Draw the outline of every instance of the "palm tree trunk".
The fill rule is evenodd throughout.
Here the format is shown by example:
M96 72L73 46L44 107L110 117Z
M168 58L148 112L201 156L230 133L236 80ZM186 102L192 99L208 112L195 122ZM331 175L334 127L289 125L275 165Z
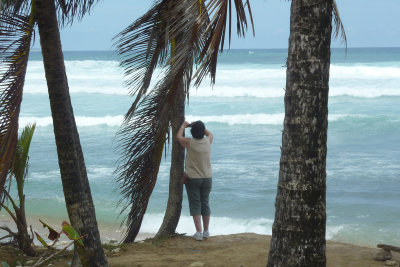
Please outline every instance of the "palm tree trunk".
M177 133L182 123L185 119L185 95L183 90L183 86L181 86L178 97L177 97L173 112L172 125L172 142L171 165L170 172L169 195L167 206L163 222L156 236L157 237L174 235L181 215L182 204L183 186L180 179L184 169L184 160L185 152L183 147L179 143L176 138Z
M32 246L33 236L32 239L29 235L28 230L28 226L26 221L25 210L25 197L24 194L22 200L20 197L20 207L18 208L14 207L15 211L15 214L18 222L16 222L18 231L18 239L19 249L23 251L26 255L30 256L34 256L36 255L36 251L35 251Z
M29 235L28 230L25 213L25 197L22 193L19 199L19 208L11 196L7 191L3 189L3 191L8 200L11 204L14 210L15 214L12 213L10 209L7 208L4 204L0 203L0 208L2 207L7 211L14 221L17 227L17 233L8 232L17 239L19 249L29 256L35 256L36 252L32 246L33 240ZM18 186L18 191L21 192L19 185ZM18 179L17 182L18 185Z
M102 248L95 213L95 209L93 203L85 165L71 103L60 38L54 0L36 0L36 20L38 24L41 45L52 115L60 170L66 205L70 221L73 227L82 235L87 234L88 236L83 239L86 248L80 252L80 258L84 266L108 266L108 264Z
M332 10L332 0L293 0L291 8L291 19L286 83L284 128L282 136L282 152L280 162L279 180L275 206L276 210L268 262L268 267L277 266L326 266L325 242L326 214L326 153L327 129L330 53Z

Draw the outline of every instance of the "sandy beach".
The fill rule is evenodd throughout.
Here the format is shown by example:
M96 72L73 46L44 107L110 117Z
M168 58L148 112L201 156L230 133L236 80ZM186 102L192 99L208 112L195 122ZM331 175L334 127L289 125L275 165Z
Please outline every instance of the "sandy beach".
M251 233L245 233L213 236L202 241L196 241L190 237L183 234L155 241L150 233L139 233L135 243L118 245L123 236L123 229L119 229L116 225L111 225L99 223L101 239L103 244L113 244L107 247L106 252L110 266L120 267L139 266L145 267L158 266L266 266L270 240L270 236ZM375 261L372 256L380 249L335 242L327 240L327 266L334 267L372 267L385 266L385 262ZM13 267L17 260L21 262L36 259L24 257L4 247L0 247L0 259L7 261ZM42 228L38 218L30 216L28 220L33 229L43 236L47 237L47 230ZM71 251L67 251L67 255L51 262L55 266L70 266L71 258ZM56 229L60 229L61 219L48 218L44 220ZM8 216L3 213L0 217L0 225L5 225L14 228ZM67 239L62 234L58 248L67 245ZM400 263L400 253L392 252L394 261ZM118 252L112 252L116 247L120 248Z
M270 236L254 234L255 233L243 233L230 235L212 236L208 240L196 241L189 237L183 236L179 236L158 240L148 239L133 244L121 245L118 253L112 253L107 249L108 259L110 266L116 267L143 266L216 266L266 266L269 246ZM381 262L373 260L373 255L379 250L376 248L362 247L353 245L327 241L327 267L372 267L385 266L385 262ZM69 266L71 261L70 256L52 262L53 266ZM12 253L8 253L4 248L0 248L0 255L3 260L9 260L13 262ZM400 263L400 253L393 252L393 260Z
M121 250L120 256L109 258L110 266L189 266L193 264L192 266L266 266L267 262L267 255L269 247L270 236L246 233L231 235L215 236L201 242L193 240L189 237L180 237L167 239L162 242L155 242L147 241L142 243L125 246ZM380 262L373 260L373 255L379 249L356 246L327 241L327 266L336 267L343 266L353 267L384 266L385 262ZM394 258L398 263L400 260L400 254L393 253ZM200 264L195 265L196 261Z

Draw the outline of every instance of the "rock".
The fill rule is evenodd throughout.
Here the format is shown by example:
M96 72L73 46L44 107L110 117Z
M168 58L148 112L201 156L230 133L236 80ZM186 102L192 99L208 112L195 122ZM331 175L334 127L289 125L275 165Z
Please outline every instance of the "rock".
M385 263L386 266L398 266L396 261L392 260L386 260Z
M380 261L384 261L392 259L392 255L390 251L389 250L381 249L379 251L375 253L374 258L375 260Z
M34 264L36 262L33 260L29 260L25 262L25 265L29 265L30 266Z
M120 248L116 248L112 250L111 253L118 253L120 250Z
M204 263L200 262L195 262L191 264L190 263L189 267L203 267L204 265Z

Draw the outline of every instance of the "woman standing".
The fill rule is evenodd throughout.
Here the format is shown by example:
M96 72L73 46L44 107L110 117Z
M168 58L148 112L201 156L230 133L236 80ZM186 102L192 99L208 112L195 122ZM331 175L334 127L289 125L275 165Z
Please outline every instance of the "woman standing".
M185 172L189 177L189 181L185 184L189 202L190 215L193 216L196 232L193 236L194 239L200 241L209 237L209 225L210 217L209 196L212 186L212 173L210 156L211 154L211 146L213 139L213 135L205 127L204 123L201 121L197 121L190 124L186 121L184 121L177 134L177 139L180 144L187 149L185 167ZM182 136L186 127L191 127L191 133L193 138L187 138ZM201 220L203 221L203 232Z

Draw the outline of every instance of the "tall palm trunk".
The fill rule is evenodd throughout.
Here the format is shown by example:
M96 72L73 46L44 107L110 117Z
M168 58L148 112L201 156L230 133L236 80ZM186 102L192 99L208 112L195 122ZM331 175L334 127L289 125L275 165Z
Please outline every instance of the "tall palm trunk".
M291 17L285 100L285 114L278 188L275 205L276 210L268 262L268 267L277 266L326 266L325 250L326 206L326 153L327 129L330 53L332 10L332 0L292 0Z
M101 244L97 223L83 156L70 98L69 91L62 50L54 0L36 0L36 17L38 25L44 65L47 82L55 135L57 150L62 182L67 209L70 221L74 228L82 235L87 234L88 236L84 239L85 249L80 251L80 257L84 266L108 266Z
M184 154L185 156L184 148L179 143L176 138L177 133L184 119L185 113L185 96L182 85L173 110L172 129L172 142L171 165L170 172L169 195L167 206L163 222L156 236L157 237L166 236L175 234L176 229L180 218L182 207L183 186L180 179L184 169Z

